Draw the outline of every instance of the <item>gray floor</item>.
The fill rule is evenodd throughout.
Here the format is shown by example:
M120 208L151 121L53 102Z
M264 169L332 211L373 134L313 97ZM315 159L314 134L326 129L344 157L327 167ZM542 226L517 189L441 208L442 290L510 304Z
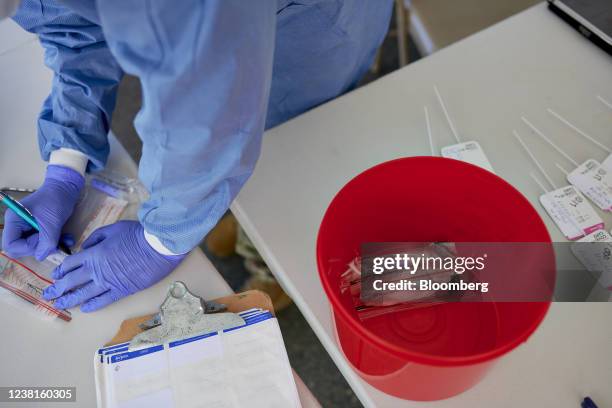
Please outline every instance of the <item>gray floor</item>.
M360 403L326 352L298 309L293 305L277 314L291 363L294 368L324 407L361 407ZM133 126L133 120L141 105L141 95L140 84L137 78L127 76L122 82L119 89L119 96L112 123L112 129L133 158L138 161L141 155L142 145ZM236 255L227 258L219 259L208 254L217 268L235 291L240 287L248 275L242 264L241 258ZM383 45L380 69L377 74L368 74L361 83L365 84L398 68L395 38L388 38ZM411 60L418 60L418 53L412 45Z

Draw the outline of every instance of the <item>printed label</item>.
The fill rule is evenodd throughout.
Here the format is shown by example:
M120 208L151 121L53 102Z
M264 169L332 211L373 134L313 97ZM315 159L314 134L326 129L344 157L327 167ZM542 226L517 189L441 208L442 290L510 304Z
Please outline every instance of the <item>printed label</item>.
M572 244L571 249L576 257L585 267L588 270L595 273L600 273L598 281L602 286L612 290L612 237L606 230L600 230L588 235L587 236Z
M605 211L612 211L612 174L604 168L595 160L589 159L574 170L567 176L568 181L577 188L587 197L597 205L601 209Z
M540 201L542 205L567 239L574 240L582 237L590 233L604 228L604 223L583 195L573 186L566 186L540 196Z
M443 147L441 151L442 156L446 158L451 158L473 164L494 173L493 168L480 145L475 141L469 141L467 142L461 143L454 145Z

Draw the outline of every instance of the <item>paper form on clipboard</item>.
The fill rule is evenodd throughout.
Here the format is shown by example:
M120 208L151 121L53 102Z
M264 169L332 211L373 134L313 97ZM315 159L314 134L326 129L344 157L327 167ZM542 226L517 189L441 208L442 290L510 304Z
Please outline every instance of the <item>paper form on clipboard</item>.
M98 396L98 406L106 408L175 407L217 406L222 407L301 407L299 398L277 320L269 311L253 308L238 314L245 320L246 325L214 333L209 333L135 351L128 351L128 342L99 349L95 356L96 385Z

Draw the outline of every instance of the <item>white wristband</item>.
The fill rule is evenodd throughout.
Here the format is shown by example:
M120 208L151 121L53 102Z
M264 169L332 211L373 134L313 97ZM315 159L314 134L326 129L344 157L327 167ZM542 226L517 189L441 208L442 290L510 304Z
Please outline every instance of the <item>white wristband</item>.
M183 255L181 254L177 254L167 249L157 237L151 234L149 234L145 229L144 233L145 239L154 250L159 253L166 256L170 256Z
M76 171L83 176L85 175L85 171L88 163L88 157L81 152L73 149L65 148L61 148L50 153L49 165L58 165L70 168Z

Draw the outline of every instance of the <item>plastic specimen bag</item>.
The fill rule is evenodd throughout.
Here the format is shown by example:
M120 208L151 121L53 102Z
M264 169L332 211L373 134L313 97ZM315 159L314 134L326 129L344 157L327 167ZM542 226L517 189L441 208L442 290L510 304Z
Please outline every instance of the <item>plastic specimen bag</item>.
M102 173L86 176L86 186L72 216L65 226L63 232L71 233L75 238L75 244L71 249L73 253L78 252L82 244L96 229L113 223L121 219L134 218L140 202L146 199L147 193L140 181L109 172ZM53 269L64 260L65 255L57 253L50 256L43 262L39 262L33 258L29 257L17 260L11 258L0 252L0 301L7 302L22 309L33 310L37 311L36 315L45 319L52 317L58 317L65 321L70 321L70 314L64 311L60 311L54 308L52 303L44 301L41 296L42 290L52 282L50 276Z
M340 290L343 295L350 297L360 319L366 319L402 310L428 306L448 299L448 294L437 291L421 291L407 292L403 290L392 291L388 290L382 292L362 291L362 282L373 277L362 272L361 267L366 261L357 255L347 266L346 270L341 276ZM405 280L418 280L426 278L434 282L451 282L456 274L451 270L421 270L414 274L403 272L393 272L385 274L385 282L397 282ZM401 244L396 248L398 253L406 254L414 256L447 257L456 257L455 248L452 243L424 243L408 252L407 244ZM378 256L384 256L395 252L389 245L386 249L387 253L375 254L368 254L369 257Z
M29 310L33 306L37 316L50 319L59 318L67 322L71 320L70 312L57 309L53 306L53 302L49 302L42 299L42 292L45 287L51 284L51 280L37 273L24 264L1 253L0 254L0 289L0 298L3 302L11 304L20 309L30 305Z

